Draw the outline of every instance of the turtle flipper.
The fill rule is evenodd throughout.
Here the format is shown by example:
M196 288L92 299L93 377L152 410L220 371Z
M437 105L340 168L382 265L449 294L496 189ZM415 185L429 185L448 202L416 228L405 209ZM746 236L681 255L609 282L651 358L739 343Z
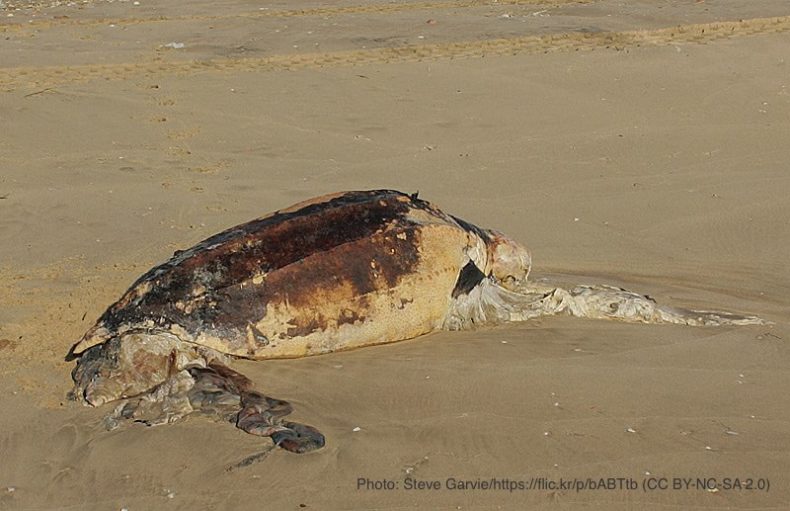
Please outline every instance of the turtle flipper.
M275 444L291 452L298 453L303 453L319 449L325 445L325 438L318 430L311 426L293 422L284 422L280 419L292 412L292 406L285 401L271 398L254 391L249 391L242 394L242 401L243 407L238 415L236 424L238 428L254 435L271 437Z
M252 389L254 383L243 375L216 361L212 361L206 367L196 366L177 372L148 393L124 401L103 421L108 429L116 429L122 420L130 420L152 426L171 423L193 412L199 412L236 423L237 427L253 435L271 437L275 444L291 452L302 453L318 449L325 445L325 437L313 427L293 422L283 422L282 418L291 413L292 407L288 402L266 396Z
M252 389L253 383L243 375L217 362L211 362L207 368L195 368L190 371L196 383L190 392L190 403L197 409L217 414L223 414L230 410L237 411L241 407L237 414L233 413L237 427L253 435L271 437L275 444L291 452L302 453L319 449L325 445L325 437L313 427L293 422L283 422L282 418L291 413L292 407L288 402L266 396Z

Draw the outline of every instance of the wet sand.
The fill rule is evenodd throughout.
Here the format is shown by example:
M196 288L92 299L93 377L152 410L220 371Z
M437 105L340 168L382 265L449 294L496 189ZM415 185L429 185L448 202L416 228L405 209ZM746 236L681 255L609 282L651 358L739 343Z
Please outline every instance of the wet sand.
M523 509L758 509L790 507L790 363L788 307L790 235L790 63L790 11L785 2L612 2L449 1L388 3L242 2L3 2L0 15L0 383L4 389L0 419L0 509ZM236 364L264 391L294 404L293 419L315 425L327 435L327 448L301 457L279 450L244 468L228 470L252 454L266 452L270 442L197 416L157 429L133 424L108 432L100 424L109 408L88 409L66 400L73 363L63 361L70 346L139 275L172 254L222 229L331 190L394 188L412 192L469 221L506 232L532 249L536 275L620 285L673 305L751 313L776 323L769 326L710 328L633 325L559 317L473 332L440 333L392 345L299 360ZM636 481L640 488L496 490L450 488L448 479L517 481L620 478ZM769 489L673 489L674 478L738 478ZM394 482L392 490L358 489L358 479ZM406 489L406 477L440 484L440 489ZM642 484L666 480L669 488L643 491Z

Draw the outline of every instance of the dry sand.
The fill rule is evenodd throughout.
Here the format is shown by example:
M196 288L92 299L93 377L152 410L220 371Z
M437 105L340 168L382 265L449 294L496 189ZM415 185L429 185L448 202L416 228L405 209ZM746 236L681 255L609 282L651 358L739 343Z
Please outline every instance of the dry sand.
M790 8L785 1L566 2L437 0L420 2L256 2L239 0L38 2L3 0L0 9L0 286L0 509L11 509L552 509L790 509L790 298L790 62ZM278 450L245 469L225 469L270 444L232 427L196 417L159 429L133 425L107 433L100 424L108 409L87 409L65 400L73 364L62 360L69 347L142 271L219 230L326 191L379 187L413 191L467 220L507 232L532 248L537 274L556 273L577 281L618 283L671 304L755 313L776 323L765 327L711 328L630 325L559 318L472 332L437 334L398 344L300 360L237 364L266 392L295 404L294 419L316 425L329 437L326 449L302 457ZM449 479L633 478L640 489L497 491L447 489ZM767 479L769 490L672 489L673 478ZM397 482L395 491L357 490L359 477ZM405 476L441 483L440 490L406 490ZM651 477L668 481L669 489L644 491L640 485Z

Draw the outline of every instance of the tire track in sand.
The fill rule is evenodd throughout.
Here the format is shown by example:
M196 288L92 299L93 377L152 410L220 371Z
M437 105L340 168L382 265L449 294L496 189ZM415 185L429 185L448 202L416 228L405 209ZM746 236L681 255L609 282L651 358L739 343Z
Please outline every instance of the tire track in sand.
M273 9L218 15L190 15L129 18L107 18L85 19L57 18L32 20L27 23L19 23L0 25L0 31L20 31L37 30L65 26L91 27L98 26L125 26L151 23L205 21L213 21L244 18L249 19L305 17L311 16L324 17L354 14L388 14L416 10L459 9L481 7L499 7L532 5L548 8L571 4L589 4L596 0L446 0L442 1L427 1L384 4L366 4L331 7L321 7L297 9Z
M140 75L186 75L204 72L274 71L420 61L507 55L544 53L556 51L584 51L598 49L622 49L644 45L658 46L685 43L702 44L718 40L752 35L778 33L790 30L790 15L737 21L684 25L658 29L591 33L573 32L550 35L463 41L458 42L318 53L286 54L255 58L236 58L148 63L97 64L71 66L31 67L8 68L0 70L0 88L7 90L25 86L46 87L97 79L121 80Z

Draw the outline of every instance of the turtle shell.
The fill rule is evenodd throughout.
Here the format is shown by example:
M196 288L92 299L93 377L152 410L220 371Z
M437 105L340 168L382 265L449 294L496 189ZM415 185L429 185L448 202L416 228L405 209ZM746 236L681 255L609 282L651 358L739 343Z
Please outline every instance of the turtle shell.
M139 331L171 334L180 339L235 356L256 359L298 357L411 338L441 328L453 297L473 287L487 273L486 231L444 213L416 196L387 189L343 193L317 198L221 232L174 256L168 261L148 271L112 306L71 350L76 355L123 333Z

